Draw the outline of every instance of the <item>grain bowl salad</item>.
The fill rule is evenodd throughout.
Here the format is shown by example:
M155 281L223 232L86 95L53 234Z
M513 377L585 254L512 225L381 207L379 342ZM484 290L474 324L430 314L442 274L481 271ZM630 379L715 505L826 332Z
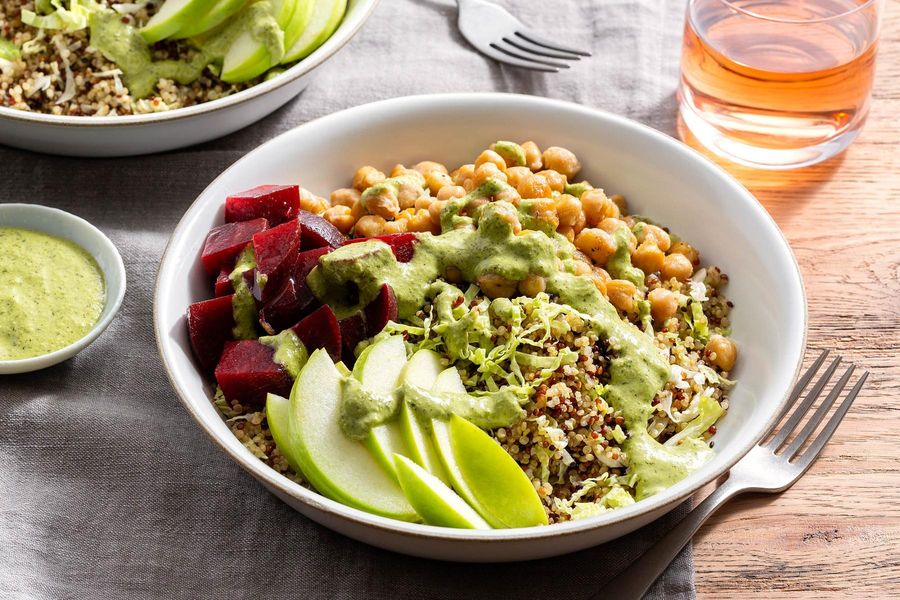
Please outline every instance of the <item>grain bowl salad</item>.
M675 484L710 458L718 421L727 410L738 349L731 338L726 273L702 260L696 247L650 217L630 213L624 199L580 178L581 162L570 150L497 140L467 164L452 169L433 161L394 166L387 174L372 165L359 168L348 183L325 198L296 185L263 185L225 199L225 223L209 232L200 257L216 297L190 305L187 322L197 364L216 382L215 404L236 437L261 460L280 473L336 501L383 516L446 527L481 528L529 527L585 518L630 505Z
M226 97L276 75L314 51L334 33L346 9L347 0L137 0L133 2L115 2L108 0L0 0L0 107L58 115L83 116L106 116L140 114L167 111Z

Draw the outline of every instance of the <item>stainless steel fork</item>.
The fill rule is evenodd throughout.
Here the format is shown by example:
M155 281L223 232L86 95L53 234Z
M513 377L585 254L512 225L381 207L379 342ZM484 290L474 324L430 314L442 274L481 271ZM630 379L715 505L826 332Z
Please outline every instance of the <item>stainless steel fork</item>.
M839 356L832 361L782 427L767 442L767 438L787 415L826 360L829 351L823 351L797 383L785 407L763 441L732 467L726 480L677 525L591 599L610 598L625 600L641 598L706 520L721 506L736 495L747 492L777 493L787 489L804 474L821 452L842 420L867 379L868 371L863 373L816 437L805 450L801 450L817 428L825 419L835 402L846 387L855 369L853 365L849 366L803 427L781 452L789 437L800 425L824 390L842 360Z
M532 70L548 72L557 72L561 69L568 69L569 65L552 59L569 60L578 60L582 57L592 56L589 52L571 48L545 38L526 26L502 7L484 0L457 0L459 10L458 25L462 34L478 51L500 62Z

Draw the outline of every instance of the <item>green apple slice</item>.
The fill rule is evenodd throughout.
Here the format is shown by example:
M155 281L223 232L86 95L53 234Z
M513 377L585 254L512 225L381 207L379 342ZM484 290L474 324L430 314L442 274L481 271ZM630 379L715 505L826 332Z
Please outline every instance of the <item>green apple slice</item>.
M439 373L432 389L433 391L440 392L463 393L468 393L463 383L458 371L455 367L450 367Z
M295 381L290 400L290 446L300 468L306 478L320 493L337 501L375 514L406 521L418 521L418 517L397 483L380 467L364 445L347 437L341 429L339 422L341 395L341 375L325 350L319 349L313 353Z
M289 23L285 26L285 45L286 49L292 48L308 26L317 0L297 0L297 5Z
M449 483L449 479L441 464L440 459L427 431L426 425L410 406L405 401L402 406L399 419L400 429L409 451L407 455L422 467L445 483ZM440 356L431 350L423 349L412 355L403 372L402 378L403 382L428 390L433 387L441 371Z
M248 0L217 0L199 19L192 23L187 23L178 30L172 37L176 39L182 39L196 36L211 30L242 9L247 4Z
M436 419L432 421L434 439L444 466L448 473L454 488L491 526L498 528L528 527L547 524L547 518L540 499L531 482L513 458L494 440L485 432L461 417L453 415L446 421Z
M368 346L358 358L353 370L353 375L366 390L378 396L388 396L393 394L399 385L401 375L407 362L405 344L400 336L391 336ZM394 420L372 428L364 442L374 457L390 476L396 478L393 454L397 453L405 455L409 453L399 422Z
M411 460L396 453L394 459L401 488L412 506L427 524L437 526L470 529L490 529L490 525L457 494L440 480Z
M243 31L234 41L225 54L220 78L227 83L238 83L254 79L279 62L280 57L272 55L267 44L257 39L251 31ZM281 29L279 34L283 38L276 43L280 47L284 46L283 37L283 29L290 20L297 5L298 0L272 0L273 12L276 21Z
M143 38L150 44L170 37L186 25L198 20L208 8L208 0L166 0L159 10L140 31Z
M346 10L347 0L316 0L308 24L294 44L288 48L281 62L286 63L293 62L309 55L325 42L337 28Z
M292 439L292 434L290 424L290 400L268 392L266 403L266 417L269 429L279 451L294 471L303 477L299 462L294 453L295 443Z

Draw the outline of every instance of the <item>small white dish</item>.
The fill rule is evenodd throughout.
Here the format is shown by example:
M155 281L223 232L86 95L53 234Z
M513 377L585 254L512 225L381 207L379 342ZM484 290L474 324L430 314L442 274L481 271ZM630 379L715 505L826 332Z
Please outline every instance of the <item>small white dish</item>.
M178 396L203 430L234 460L290 506L319 523L355 539L398 552L425 557L470 562L502 562L556 556L612 540L649 523L677 506L700 488L723 475L760 440L783 407L800 367L805 347L807 323L806 301L799 269L788 244L767 212L737 180L689 147L653 129L620 116L569 103L530 96L501 94L451 94L404 97L360 106L323 117L277 137L245 156L212 182L188 210L174 232L162 260L154 300L154 324L162 362ZM705 261L721 266L730 276L727 293L736 305L730 317L740 357L734 375L738 382L731 395L729 411L718 424L713 459L677 484L633 505L590 518L540 527L481 531L443 528L392 520L337 503L284 477L257 458L234 436L211 401L215 383L197 368L192 355L185 317L188 304L211 297L210 282L198 260L208 230L222 223L226 195L262 184L300 184L321 195L348 185L355 170L366 163L388 170L393 164L435 160L451 166L467 163L496 139L534 140L541 147L559 145L574 151L585 167L579 177L626 197L632 211L667 225L697 247Z
M126 287L126 273L123 261L116 247L105 234L84 219L58 209L32 204L14 204L0 204L0 227L17 227L42 232L71 241L83 249L96 260L104 276L105 290L105 304L98 321L85 336L65 347L50 353L30 358L14 360L0 360L0 375L31 372L52 366L70 358L92 343L107 327L121 306Z
M196 105L158 113L116 116L66 116L24 111L0 106L0 144L51 154L94 157L116 157L155 153L197 144L224 136L256 122L285 104L305 89L315 71L342 49L359 30L372 13L379 0L349 0L346 12L337 30L314 52L278 76L226 97Z

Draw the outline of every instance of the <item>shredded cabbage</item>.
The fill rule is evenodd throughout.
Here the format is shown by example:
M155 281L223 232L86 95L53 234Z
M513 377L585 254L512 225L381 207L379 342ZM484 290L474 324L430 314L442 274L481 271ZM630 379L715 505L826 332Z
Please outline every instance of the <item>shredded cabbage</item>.
M41 29L76 31L87 27L90 15L94 12L104 8L94 0L68 0L68 7L60 0L50 0L49 5L56 10L52 12L47 11L47 2L39 3L36 7L49 14L38 14L33 11L25 9L21 10L21 20L27 25Z
M707 342L710 334L708 320L703 311L702 303L692 299L690 303L690 309L691 313L688 318L688 322L691 328L691 336L703 343Z
M14 60L20 57L20 50L14 43L0 36L0 59L10 61Z
M724 410L719 403L710 396L705 395L700 398L697 406L699 415L690 422L680 431L664 442L664 446L676 446L682 439L698 438L714 424L724 412Z

